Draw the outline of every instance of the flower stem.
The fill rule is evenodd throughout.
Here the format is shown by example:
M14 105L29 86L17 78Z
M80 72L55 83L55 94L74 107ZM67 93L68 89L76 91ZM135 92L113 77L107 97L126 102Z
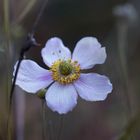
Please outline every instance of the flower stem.
M5 52L6 62L7 60L6 64L7 76L7 80L6 78L7 82L7 85L6 83L7 87L6 90L7 88L7 94L8 94L7 96L9 102L9 89L10 83L9 85L10 81L9 83L10 77L10 71L11 67L10 66L10 60L11 56L10 47L11 42L10 39L10 28L9 13L9 0L3 0L4 8L4 24L5 38Z
M46 113L46 108L44 99L42 99L42 140L46 140L47 137L46 132L47 134L47 129L46 126L47 128L46 123L46 118L47 120Z
M30 2L29 0L27 5L23 10L23 11L16 20L15 23L18 24L19 23L23 20L33 7L37 1L38 0L30 0Z
M130 92L129 80L128 76L127 61L126 50L127 40L127 36L128 26L126 22L124 21L125 22L121 21L118 21L117 25L118 37L118 48L120 60L120 64L122 76L122 80L125 87L124 97L126 98L126 105L127 113L126 117L127 116L133 117L131 116L132 114L132 112L130 99L129 95L130 97L129 90Z
M11 42L10 35L10 22L9 18L10 20L9 15L9 0L3 0L4 14L4 24L5 40L5 52L6 68L6 97L7 113L8 114L7 117L7 140L11 140L12 135L11 122L10 124L11 120L10 122L11 116L11 106L10 108L9 104L10 101L9 96L10 82L11 84L10 80L11 78L10 74L11 68L11 53L10 46Z
M64 124L64 116L59 116L60 120L59 118L59 124L58 135L56 140L61 140L62 133Z
M130 120L125 129L123 132L123 133L119 138L118 140L130 140L134 137L133 134L136 129L137 131L138 126L139 128L140 122L140 113L138 113L135 117Z
M46 102L43 98L42 100L42 140L47 140L45 139L50 140L55 140L54 136L55 138L54 129L54 123L53 119L52 112L50 112L48 108L46 106Z
M133 116L132 108L131 97L130 98L131 94L130 92L132 91L129 80L128 66L127 63L128 65L127 58L126 49L128 41L127 38L128 28L129 24L125 20L119 19L118 19L117 23L118 39L118 48L120 63L121 74L120 74L122 81L123 86L124 84L124 89L122 97L125 98L125 113L126 121L129 122ZM131 140L135 139L134 138L133 134L128 138Z
M25 104L26 106L25 100L25 96L20 89L17 89L15 93L14 100L15 107L13 108L15 108L13 112L14 112L15 116L14 114L15 124L15 132L16 140L24 140L24 132L25 116Z

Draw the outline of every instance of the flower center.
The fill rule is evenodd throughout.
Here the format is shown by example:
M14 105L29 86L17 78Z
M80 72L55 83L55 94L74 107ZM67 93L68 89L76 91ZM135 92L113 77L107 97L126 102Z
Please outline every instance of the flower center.
M59 66L60 73L65 76L69 76L67 75L71 74L73 68L71 64L66 61L62 61Z
M51 67L52 74L53 80L58 82L62 84L67 84L71 83L76 80L80 77L80 66L76 61L72 61L71 59L69 60L65 60L67 61L61 60L59 60L55 61Z

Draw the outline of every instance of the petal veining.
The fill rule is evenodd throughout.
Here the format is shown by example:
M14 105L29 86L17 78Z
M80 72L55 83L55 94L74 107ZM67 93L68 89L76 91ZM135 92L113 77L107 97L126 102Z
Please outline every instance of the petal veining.
M60 114L65 114L73 109L77 103L77 96L78 96L74 87L72 84L67 85L63 85L56 82L55 83L51 85L47 92L45 96L48 107L52 109L53 111L57 111Z
M49 68L55 61L60 59L62 60L66 60L70 58L71 58L71 54L70 50L66 47L64 45L61 39L60 39L56 37L49 39L46 44L44 48L43 48L41 52L43 59L43 60L47 66L48 64Z
M91 68L95 65L97 64L101 64L104 63L104 62L106 58L106 52L105 47L101 47L101 45L96 38L92 37L87 37L83 38L77 43L73 53L72 58L74 61L78 61L78 62L80 65L81 69L87 69Z
M35 93L39 90L43 88L46 88L49 84L53 82L51 75L51 71L50 73L49 71L45 69L40 67L38 64L31 60L23 60L21 63L17 77L16 81L16 85L18 85L20 87L24 90L31 93ZM13 75L15 75L15 71L17 66L17 62L14 68L14 72Z
M81 98L82 98L88 101L96 101L105 100L106 96L107 98L108 92L109 94L112 90L112 85L107 77L103 75L101 75L94 73L91 73L87 74L81 74L80 78L74 83L76 89Z

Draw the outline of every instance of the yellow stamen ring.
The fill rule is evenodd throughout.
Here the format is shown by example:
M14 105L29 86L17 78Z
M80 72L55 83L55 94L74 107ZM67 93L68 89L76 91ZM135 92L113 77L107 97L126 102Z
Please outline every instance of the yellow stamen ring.
M61 84L67 84L71 83L76 80L80 77L80 65L76 62L78 61L73 61L70 59L68 60L58 60L53 63L50 69L51 72L52 70L52 74L53 80L59 82Z

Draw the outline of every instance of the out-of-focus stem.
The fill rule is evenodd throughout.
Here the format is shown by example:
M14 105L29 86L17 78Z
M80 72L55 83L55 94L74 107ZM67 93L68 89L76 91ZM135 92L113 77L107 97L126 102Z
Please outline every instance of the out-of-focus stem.
M121 69L121 75L123 83L125 87L124 96L126 98L126 102L127 116L128 117L130 116L131 118L131 104L129 94L129 80L128 76L127 61L126 51L127 41L127 39L128 25L129 24L124 21L118 20L117 24L118 38L118 48L120 60L120 66L119 66Z
M16 21L13 21L17 24L23 20L24 18L30 11L37 1L38 0L30 0L27 5L23 11L19 16Z
M42 140L46 140L47 136L46 132L47 133L48 133L47 130L47 120L46 111L46 107L44 99L42 99Z
M11 58L10 47L10 25L9 10L9 0L3 0L4 14L4 24L5 40L5 52L6 68L6 94L7 98L6 96L7 100L7 115L8 113L7 118L8 116L7 121L7 130L8 128L7 133L7 139L10 140L11 140L12 129L11 128L12 125L11 124L10 118L11 114L9 103L10 102L9 98L9 94L10 84L11 83L10 78L10 68L11 70L10 63Z
M119 138L118 140L131 140L133 138L133 134L135 130L137 130L138 127L139 129L140 121L140 113L136 114L136 116L130 120L125 129L123 132L123 133Z
M61 140L62 133L63 129L64 121L64 116L59 116L60 118L59 122L60 120L59 125L58 134L56 140Z
M44 99L42 99L42 140L55 140L54 137L55 133L54 135L53 123L54 123L52 120L52 116L49 111L47 107L46 109L46 103Z
M120 61L120 65L119 66L121 70L121 74L120 74L122 82L123 82L124 87L123 101L125 101L126 111L127 111L126 114L128 125L126 128L126 129L122 135L119 140L130 140L134 139L133 130L136 126L135 119L133 122L133 117L134 113L132 109L132 101L130 100L131 98L131 93L132 89L130 84L129 81L130 80L129 77L128 70L127 53L126 49L128 44L127 33L128 35L128 27L136 22L138 18L138 16L137 12L132 4L126 3L126 4L118 6L115 7L113 11L114 16L118 17L117 18L117 33L118 43L118 49Z
M130 101L131 97L130 98L131 93L130 92L132 91L131 86L129 83L128 67L127 63L127 53L126 49L128 44L127 36L128 32L128 27L136 22L138 18L138 16L137 12L135 8L132 4L128 3L127 3L123 5L116 6L113 11L114 16L117 18L117 28L118 48L120 60L120 64L119 66L121 70L121 74L120 75L122 79L124 87L124 96L126 103L127 114L126 114L129 120L133 115L132 112L132 101Z
M9 101L9 89L10 83L9 85L10 81L9 83L10 77L10 55L11 57L10 50L10 28L9 13L9 0L3 0L4 8L4 24L5 38L5 53L6 61L6 65L7 75L6 73L7 77L7 83L6 86L7 84L6 90L7 88L8 99Z
M24 130L25 116L25 95L21 92L23 91L18 90L20 91L15 92L18 94L15 94L15 103L14 101L15 105L15 117L13 117L17 120L15 120L16 124L15 128L16 128L15 132L16 140L24 140Z

